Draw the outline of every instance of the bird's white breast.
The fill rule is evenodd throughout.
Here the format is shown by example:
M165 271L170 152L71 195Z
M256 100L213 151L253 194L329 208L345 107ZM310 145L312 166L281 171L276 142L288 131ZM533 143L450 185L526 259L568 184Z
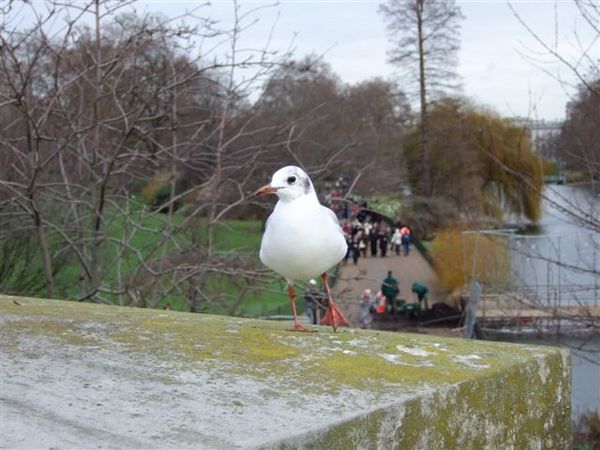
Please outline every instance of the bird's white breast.
M305 280L319 276L336 264L345 256L347 249L346 243L339 225L332 214L319 204L314 196L304 196L290 202L279 201L270 217L262 240L260 254L261 261L268 267L284 276L289 280Z

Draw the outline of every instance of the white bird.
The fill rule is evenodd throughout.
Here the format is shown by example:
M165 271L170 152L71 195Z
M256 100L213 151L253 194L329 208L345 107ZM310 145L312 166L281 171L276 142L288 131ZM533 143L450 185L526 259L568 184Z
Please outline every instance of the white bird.
M296 331L310 331L298 322L293 284L294 280L307 280L320 275L328 298L328 311L320 323L333 326L334 332L338 326L348 326L348 322L333 300L328 283L327 270L343 259L347 251L347 244L335 213L319 203L318 199L309 176L297 166L286 166L273 173L271 183L259 189L255 195L275 194L280 198L267 221L265 231L261 242L260 259L269 268L286 278L294 317L294 326L289 330Z

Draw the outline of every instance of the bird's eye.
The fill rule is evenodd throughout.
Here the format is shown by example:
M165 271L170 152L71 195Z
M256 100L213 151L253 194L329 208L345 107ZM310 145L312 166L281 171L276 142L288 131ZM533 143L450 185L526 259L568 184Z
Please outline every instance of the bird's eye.
M295 176L291 176L287 178L287 180L288 184L292 184L296 181L296 177Z

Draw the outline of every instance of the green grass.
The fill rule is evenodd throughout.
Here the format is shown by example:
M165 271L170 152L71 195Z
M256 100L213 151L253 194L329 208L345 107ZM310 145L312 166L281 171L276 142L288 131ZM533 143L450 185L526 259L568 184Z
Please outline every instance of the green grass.
M201 311L219 314L232 314L248 317L257 317L276 313L291 314L291 308L283 279L269 277L260 281L248 291L237 307L232 312L229 305L221 305L217 302L201 304ZM225 220L215 225L214 232L214 249L216 253L224 254L231 258L242 257L250 258L263 268L258 262L258 256L262 234L260 221ZM240 289L236 282L228 277L213 274L208 281L207 291L212 292L215 297L228 296L232 298L238 298ZM156 246L156 241L160 240L160 234L155 232L144 232L136 236L137 241L131 243L137 247L149 250ZM168 303L176 310L189 310L189 306L183 296L173 295L163 301L161 305ZM196 220L194 226L197 239L201 242L205 241L207 233L207 220ZM156 218L145 226L158 230L164 228L164 224ZM137 259L126 263L132 269L138 265ZM176 213L174 220L176 224L181 223L183 218ZM182 239L179 247L185 249L186 239ZM174 246L169 245L169 250L174 250Z
M205 244L207 233L207 220L203 218L188 219L184 209L175 212L170 223L166 214L154 213L144 204L132 198L127 209L106 208L102 232L107 237L101 243L99 252L102 286L113 289L119 285L119 274L125 284L141 265L140 258L150 264L156 264L165 251L167 255L184 255L191 250ZM207 312L255 317L276 314L292 314L285 282L281 277L267 270L258 259L263 222L254 220L224 220L214 226L214 251L225 261L231 261L232 266L243 257L250 269L255 268L262 274L248 286L240 276L212 273L206 284L205 293L211 301L200 301L200 309ZM19 233L29 240L30 252L17 258L13 265L19 269L0 281L0 288L3 292L18 295L46 296L41 257L35 235L28 231ZM71 249L64 244L63 237L49 229L48 240L53 256L53 264L61 258L65 263L56 265L54 298L77 299L81 296L80 278L83 274L84 289L90 289L89 279L82 273L80 262ZM174 292L156 306L160 308L168 304L175 310L190 311L187 301L188 292ZM76 228L68 222L70 216L65 207L52 207L56 210L45 212L59 218L64 217L65 227ZM118 296L103 292L102 297L113 303L123 302L128 305L132 299L127 295ZM32 277L37 283L28 283L29 288L24 289L18 279L26 274ZM130 291L143 285L152 283L152 275L146 274L139 285L129 285ZM304 310L303 286L298 285L298 310ZM90 259L92 237L88 231L85 253L86 261ZM243 300L233 308L230 299L237 298L242 288L246 290ZM120 244L124 239L131 249L126 249ZM90 228L93 218L89 217L86 227ZM229 297L224 301L218 302L224 296ZM73 234L72 239L80 238Z
M403 206L403 204L398 195L390 194L385 195L381 195L375 196L371 199L369 204L372 209L380 213L385 215L393 220L397 218L401 211Z
M261 229L262 223L259 221L238 221L228 220L221 223L216 226L215 241L215 247L218 252L237 251L243 253L251 253L257 255L260 247L261 238L262 234ZM205 236L206 230L205 226L202 231Z
M257 261L262 234L262 221L253 221L227 220L218 224L215 229L215 248L217 252L233 252L245 255L252 255ZM239 306L235 314L247 317L259 317L269 315L292 315L292 310L287 293L287 286L285 280L276 275L273 280L269 280L263 285L258 287L258 291L250 292ZM304 311L303 291L302 286L298 284L298 300L297 304L299 313ZM224 283L215 280L220 289L235 293L230 284ZM216 308L207 308L207 312L216 313L223 312ZM205 237L206 229L204 226L201 231L201 236Z
M102 285L109 288L118 286L119 271L122 280L128 280L140 265L140 258L152 265L164 254L177 256L206 243L207 219L189 219L180 211L175 212L169 224L167 214L153 214L145 205L132 202L129 211L106 210L102 233L107 237L100 245L100 261ZM214 226L214 251L225 261L235 262L244 257L250 269L255 268L264 273L248 286L242 278L232 275L211 274L205 287L205 294L214 302L200 302L201 309L211 313L240 315L254 317L275 314L291 314L285 283L282 278L266 270L258 260L258 256L262 233L262 221L223 220ZM14 263L21 269L0 281L3 292L12 294L46 296L40 255L35 237L32 233L29 237L32 251ZM79 281L81 274L81 266L73 251L64 252L65 246L59 234L48 232L48 238L55 262L59 253L66 262L62 265L57 264L55 276L55 298L76 299L81 295ZM175 310L190 310L185 293L174 292L156 306L163 307L168 303ZM37 281L33 290L20 290L18 280L24 273L31 274ZM242 287L246 290L243 300L233 308L230 300L218 301L220 297L237 298ZM131 299L127 296L120 296L102 293L103 298L118 304L121 297L128 305ZM92 238L87 234L86 255L88 262ZM133 251L125 248L120 244L124 239ZM147 274L143 279L149 284L153 279ZM89 289L89 280L85 278L85 288ZM302 309L303 300L297 305ZM62 214L58 210L53 214ZM165 234L171 236L165 240ZM192 265L196 261L187 261Z

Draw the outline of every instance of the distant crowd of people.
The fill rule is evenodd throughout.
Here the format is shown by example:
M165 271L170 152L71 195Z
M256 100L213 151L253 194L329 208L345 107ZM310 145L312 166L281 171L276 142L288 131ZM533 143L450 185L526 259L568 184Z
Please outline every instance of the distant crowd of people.
M412 233L410 227L400 224L393 228L387 225L382 225L381 222L361 222L358 218L352 221L344 221L342 226L348 247L348 250L344 260L344 264L350 259L357 265L359 257L386 257L389 251L394 251L398 257L401 253L405 256L409 255L412 238Z
M397 256L402 252L405 256L409 255L412 238L412 231L409 226L397 222L394 227L386 224L382 215L369 208L369 203L365 199L351 198L342 198L342 193L348 189L350 181L343 177L341 177L333 183L326 184L326 191L323 202L333 210L342 225L348 248L344 263L351 259L356 265L360 257L366 258L379 256L384 257L390 252L395 251Z
M409 256L412 239L412 231L410 226L399 222L392 226L386 224L381 214L369 209L367 201L351 198L342 200L342 194L347 188L347 180L341 178L329 186L323 202L334 211L340 221L347 244L348 250L343 262L347 264L350 259L356 265L359 258L378 257L384 257L393 252L397 255ZM373 295L371 289L366 289L359 298L360 309L359 322L360 326L368 326L373 319L373 314L395 313L398 306L397 298L400 292L398 281L392 275L391 270L383 281L377 294ZM305 297L306 314L310 323L315 324L319 323L327 308L327 298L323 290L319 288L315 280L310 280L305 291ZM427 287L418 283L413 283L413 292L417 293L419 304L424 300L427 306ZM417 289L420 293L414 290L417 285Z

